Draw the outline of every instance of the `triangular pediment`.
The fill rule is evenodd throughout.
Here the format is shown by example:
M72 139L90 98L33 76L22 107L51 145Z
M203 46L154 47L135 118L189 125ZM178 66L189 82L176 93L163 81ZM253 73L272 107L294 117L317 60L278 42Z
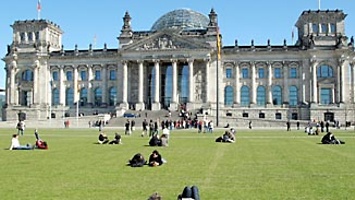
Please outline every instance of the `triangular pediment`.
M193 40L194 39L184 37L180 35L177 33L169 31L161 31L163 32L158 32L146 37L146 38L140 40L133 43L122 48L122 50L141 51L157 50L161 50L190 49L188 50L195 49L207 49L211 48L208 44Z

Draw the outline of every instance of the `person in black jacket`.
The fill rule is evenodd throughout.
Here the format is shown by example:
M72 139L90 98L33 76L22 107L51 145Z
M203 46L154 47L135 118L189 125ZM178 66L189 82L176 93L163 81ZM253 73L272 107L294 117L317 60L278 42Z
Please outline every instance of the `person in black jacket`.
M130 161L129 159L129 163L128 165L132 167L141 167L145 165L146 163L146 161L143 155L139 153L137 153L137 155L136 153Z
M322 144L344 144L346 143L336 138L335 137L331 132L328 132L327 134L323 136L321 140Z
M151 154L149 158L148 165L153 167L155 166L159 166L163 164L163 160L161 155L160 154L157 150L154 150Z

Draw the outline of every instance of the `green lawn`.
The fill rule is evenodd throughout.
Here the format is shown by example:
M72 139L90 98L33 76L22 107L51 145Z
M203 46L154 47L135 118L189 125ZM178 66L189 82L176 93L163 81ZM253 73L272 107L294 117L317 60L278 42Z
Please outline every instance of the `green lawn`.
M162 195L164 200L175 200L186 185L197 185L200 191L201 199L207 200L264 199L355 199L355 147L355 130L334 130L335 135L347 143L343 145L324 145L318 144L322 136L307 136L303 131L265 130L237 130L237 142L233 144L215 143L213 139L222 134L222 130L216 131L212 134L197 134L195 130L180 130L171 132L170 147L148 147L148 138L140 138L140 131L136 131L130 136L123 136L123 145L100 145L96 144L98 133L97 129L45 129L39 130L40 137L48 142L50 150L18 151L7 151L11 141L11 134L16 130L0 129L0 144L2 148L0 152L0 199L10 200L15 199L44 199L73 200L102 199L145 200L153 193L157 191ZM126 165L128 160L136 153L141 152L148 160L149 154L156 148L168 162L160 167L151 168L147 166L140 168L132 168ZM20 137L21 144L34 143L35 139L32 129L28 129L23 137ZM115 129L105 130L111 140L114 135Z

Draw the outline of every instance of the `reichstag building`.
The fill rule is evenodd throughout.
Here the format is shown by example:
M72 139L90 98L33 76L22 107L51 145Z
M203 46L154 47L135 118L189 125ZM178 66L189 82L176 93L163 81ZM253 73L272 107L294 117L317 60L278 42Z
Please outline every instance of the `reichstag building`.
M59 25L47 20L31 20L15 21L11 26L13 30L13 39L3 60L6 64L6 104L3 109L3 120L16 120L19 113L24 113L27 119L46 119L50 116L75 116L78 107L83 114L90 114L94 111L115 113L119 116L128 110L159 110L163 109L176 110L184 107L190 110L202 110L213 116L219 115L250 119L293 120L353 120L355 105L355 64L354 39L345 34L345 19L347 15L341 10L311 10L302 12L295 25L297 28L296 43L289 46L285 40L282 45L272 45L269 41L265 41L265 45L255 45L253 40L246 46L239 45L237 40L229 46L224 46L221 40L223 33L219 33L218 14L212 9L207 15L188 9L176 9L161 16L152 26L150 30L137 31L133 29L129 12L124 13L122 29L118 36L118 48L110 49L105 45L99 50L88 44L88 49L80 49L76 46L71 49L65 49L62 40L63 31Z

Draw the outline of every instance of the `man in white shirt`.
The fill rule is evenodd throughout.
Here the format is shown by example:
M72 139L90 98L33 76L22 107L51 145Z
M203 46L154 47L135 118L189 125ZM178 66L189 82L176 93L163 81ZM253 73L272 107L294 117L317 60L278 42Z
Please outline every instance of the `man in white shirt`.
M10 148L8 149L11 150L30 150L34 149L34 146L30 145L31 144L23 145L21 147L18 137L20 136L17 134L13 134L13 135Z

